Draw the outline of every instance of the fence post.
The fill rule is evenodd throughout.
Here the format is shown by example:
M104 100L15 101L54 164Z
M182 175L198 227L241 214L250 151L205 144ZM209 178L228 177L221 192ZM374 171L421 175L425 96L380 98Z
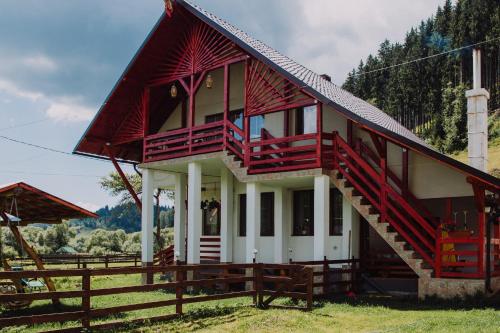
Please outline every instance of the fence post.
M137 255L135 255L134 258L134 267L137 267Z
M258 267L257 283L258 293L257 291L258 297L258 306L260 309L263 305L263 264L259 262Z
M90 295L91 283L91 273L89 269L85 269L82 273L82 289L83 293L82 298L82 311L84 311L84 314L82 318L82 324L83 328L89 330L90 328L90 315L91 299Z
M440 278L441 276L441 268L442 264L441 263L442 258L441 253L441 240L442 234L441 225L440 225L436 228L435 245L435 262L434 266L435 274L435 278Z
M323 294L326 295L328 294L329 290L329 266L327 262L327 258L328 257L324 256L323 269Z
M176 283L177 281L176 288L176 314L178 315L182 315L183 295L183 288L182 284L184 279L184 272L181 268L180 270L179 267L177 267L176 272ZM179 266L178 262L176 265Z
M105 268L108 268L109 260L107 253L105 256Z
M77 268L80 269L80 257L78 254L77 259Z
M355 292L356 277L356 273L355 260L354 256L352 256L351 261L351 292Z
M307 311L311 311L313 306L313 302L314 284L314 276L313 267L308 266L310 267L306 267L307 273L307 308L306 306Z

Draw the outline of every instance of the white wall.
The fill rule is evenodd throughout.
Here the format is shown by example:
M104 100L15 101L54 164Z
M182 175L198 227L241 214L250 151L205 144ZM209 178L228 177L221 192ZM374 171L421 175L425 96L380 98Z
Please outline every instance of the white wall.
M343 209L343 236L329 236L327 239L327 255L328 259L347 259L349 251L347 249L348 244L349 230L352 230L351 251L351 255L359 256L359 216L356 210L344 198ZM292 206L293 197L291 189L287 189L287 194L283 199L288 200L285 204L290 208L285 217L285 227L288 246L285 256L286 262L290 257L296 261L300 261L313 260L314 252L314 236L291 236L293 228L292 223ZM246 190L246 185L235 181L234 211L233 240L233 262L238 263L245 262L245 237L239 237L239 194L244 194ZM256 242L258 251L257 260L263 262L274 263L274 237L262 237L258 236ZM261 192L271 192L275 189L271 187L261 186ZM311 187L302 189L312 189L312 183ZM291 253L288 249L292 249Z

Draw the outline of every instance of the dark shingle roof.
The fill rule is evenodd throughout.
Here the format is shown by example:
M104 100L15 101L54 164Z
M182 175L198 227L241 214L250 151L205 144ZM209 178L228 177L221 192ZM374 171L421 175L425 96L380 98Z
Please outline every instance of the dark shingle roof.
M307 86L323 96L335 104L347 110L356 116L364 120L377 125L389 131L413 141L418 144L431 148L426 143L398 122L381 110L341 88L335 84L323 78L318 74L291 59L260 41L255 39L226 21L203 9L190 1L185 0L183 1L208 19L212 21L265 58Z

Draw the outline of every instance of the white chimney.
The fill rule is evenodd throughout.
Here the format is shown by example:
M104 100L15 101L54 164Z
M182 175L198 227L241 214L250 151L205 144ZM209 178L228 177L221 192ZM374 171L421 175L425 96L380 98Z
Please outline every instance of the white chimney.
M478 49L473 49L473 89L466 91L467 103L467 116L468 138L468 157L470 165L487 173L488 153L488 116L487 101L489 98L489 92L485 89L481 87L481 51Z

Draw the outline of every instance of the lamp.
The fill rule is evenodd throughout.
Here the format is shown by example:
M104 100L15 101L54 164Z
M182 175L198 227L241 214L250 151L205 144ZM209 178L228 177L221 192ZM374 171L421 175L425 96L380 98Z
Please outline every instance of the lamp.
M177 96L177 92L178 94L177 88L175 84L176 83L172 84L171 88L170 89L170 94L172 98L176 98Z
M208 74L206 80L206 86L209 90L210 89L213 87L213 79L211 75L212 74Z

